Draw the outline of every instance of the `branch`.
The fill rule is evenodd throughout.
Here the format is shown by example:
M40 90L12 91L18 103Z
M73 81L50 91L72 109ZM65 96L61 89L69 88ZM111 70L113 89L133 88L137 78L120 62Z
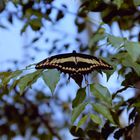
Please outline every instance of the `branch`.
M43 123L44 121L44 123L48 129L53 135L54 136L58 138L58 140L63 140L61 138L53 127L54 126L51 126L50 122L45 116L45 118L41 115L39 115L40 118Z
M129 88L129 86L125 86L127 87L124 87L116 91L117 92L112 95L112 99L114 99L118 93L120 93L128 88Z

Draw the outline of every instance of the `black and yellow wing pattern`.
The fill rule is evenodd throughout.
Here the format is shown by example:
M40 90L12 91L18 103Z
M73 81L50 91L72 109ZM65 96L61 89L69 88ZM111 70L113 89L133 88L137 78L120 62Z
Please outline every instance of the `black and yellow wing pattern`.
M75 51L71 52L73 53L68 53L56 55L50 57L45 59L38 63L37 63L35 68L38 69L52 69L56 68L57 69L61 72L68 73L70 77L71 77L75 80L78 80L82 81L84 75L88 74L95 70L109 70L113 69L111 65L108 64L104 61L93 56L85 54L78 53Z

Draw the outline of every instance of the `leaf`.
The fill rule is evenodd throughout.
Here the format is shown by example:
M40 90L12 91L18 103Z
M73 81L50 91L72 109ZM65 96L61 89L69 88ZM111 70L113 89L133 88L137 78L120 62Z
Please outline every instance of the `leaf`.
M76 107L83 102L86 96L85 88L80 88L77 93L77 94L75 98L72 102L72 106L73 108Z
M3 81L6 76L6 78L12 73L10 72L0 72L0 88L2 88L4 86Z
M79 138L84 137L85 133L82 128L77 128L76 126L72 126L70 130L70 132L73 136L77 137L81 137ZM80 140L81 140L81 139L80 138Z
M103 115L104 117L108 119L111 123L115 124L115 123L109 109L105 106L101 104L97 103L96 104L92 104L93 107L96 112Z
M43 79L45 83L50 89L52 93L53 93L60 78L60 72L54 69L52 70L44 71L42 75Z
M123 86L127 87L131 85L133 85L138 82L140 78L137 74L137 73L133 71L128 73L127 73L124 78L124 79L121 84Z
M82 117L78 123L77 128L78 128L85 123L88 117L88 115L84 115L86 116Z
M129 67L134 69L136 73L140 76L140 65L132 60L132 59L128 53L129 52L123 52L119 53L115 55L114 54L114 58L116 58L119 62L120 63L126 67Z
M140 57L140 43L135 42L131 42L127 41L124 45L124 49L125 47L127 51L131 57L133 61L137 61Z
M112 57L112 56L105 58L101 57L102 61L103 60L112 66L114 68L111 70L104 70L102 71L106 74L107 80L108 81L110 77L116 70L116 68L118 64L117 62L113 62L111 61ZM113 56L114 56L114 55L113 54Z
M83 102L85 103L82 103L75 108L73 109L72 114L71 120L72 124L73 124L78 117L85 108L88 103L87 102Z
M120 8L123 3L123 0L114 0L113 3L117 5L118 9Z
M140 6L140 0L133 0L135 6Z
M90 114L90 117L93 122L99 125L101 125L102 124L102 120L101 119L98 115L94 114Z
M96 33L94 34L93 35L90 40L89 45L89 47L91 47L95 45L95 43L96 43L101 40L103 40L106 36L107 38L107 34L104 33L104 29L102 28L100 29L101 30ZM101 31L102 29L103 31L102 33Z
M33 19L29 21L29 24L34 31L36 31L40 30L42 26L42 22L41 22L40 18L36 19Z
M17 71L5 73L3 77L2 83L3 85L7 85L10 81L12 78L16 78L18 76L22 73L22 70L15 70Z
M129 54L126 53L123 60L122 59L122 63L124 66L133 68L140 77L140 65L132 60L132 59Z
M42 70L38 70L32 73L26 74L26 75L21 77L18 82L18 85L20 90L20 94L22 94L24 92L25 88L29 87L34 83L35 83L37 79L38 79L41 74Z
M107 39L110 44L117 49L121 48L123 45L126 39L125 38L117 37L113 36L108 34L108 39Z
M111 106L112 102L112 97L110 93L107 88L99 84L92 84L91 86L90 84L90 89L93 95L94 96L102 102L106 103L108 106Z
M28 21L27 23L25 23L20 32L21 35L24 33L29 25Z
M14 81L10 87L9 90L10 93L12 89L18 84L19 80L18 78L18 80L14 80Z
M0 72L0 79L2 79L3 81L3 79L11 74L11 72L7 71L9 72Z

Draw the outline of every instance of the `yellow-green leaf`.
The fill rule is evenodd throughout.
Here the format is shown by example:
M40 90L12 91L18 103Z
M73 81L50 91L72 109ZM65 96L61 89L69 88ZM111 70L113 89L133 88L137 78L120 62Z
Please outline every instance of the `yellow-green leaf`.
M101 104L97 103L96 104L92 104L93 108L97 113L101 114L106 118L112 123L115 124L115 123L111 114L110 110L105 106Z
M102 120L101 119L98 115L94 114L90 114L90 117L93 122L99 125L101 125L102 124Z
M30 87L31 87L32 84L36 82L36 80L40 77L42 70L37 70L39 71L36 71L32 73L27 74L23 76L19 79L18 84L20 90L20 94L22 94L24 92L25 88Z
M85 103L82 103L75 108L74 108L72 112L72 117L71 119L72 125L78 117L85 108L88 103L87 102L83 102Z
M76 98L72 101L72 106L73 108L76 107L83 102L86 96L85 88L80 88L77 92Z

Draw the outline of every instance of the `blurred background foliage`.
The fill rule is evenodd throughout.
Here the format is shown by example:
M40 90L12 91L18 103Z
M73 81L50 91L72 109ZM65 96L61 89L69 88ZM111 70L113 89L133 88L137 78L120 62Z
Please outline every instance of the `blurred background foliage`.
M23 26L20 32L21 37L29 31L35 32L32 41L25 45L23 50L26 54L26 58L23 58L23 63L13 60L12 62L14 67L8 69L0 72L0 135L1 139L11 139L20 136L24 139L39 139L44 140L59 139L57 140L68 139L69 135L69 131L76 139L81 140L107 139L112 133L114 138L118 139L122 137L125 139L137 139L138 132L139 124L135 125L139 120L139 101L140 61L140 46L139 42L140 38L140 30L139 26L140 20L140 0L91 0L68 0L70 2L54 0L20 0L14 0L12 1L0 0L0 13L9 24L13 25L16 20L21 21ZM71 97L68 97L67 101L62 100L58 93L61 92L66 84L66 78L60 82L59 86L55 89L57 82L59 81L60 73L48 71L30 71L30 65L26 68L27 64L32 64L36 62L36 57L40 55L44 52L48 55L56 53L73 51L71 50L74 49L78 52L86 53L97 56L102 58L115 68L111 71L105 71L108 80L115 71L116 77L119 76L123 79L120 84L120 88L115 92L107 90L107 87L97 83L90 84L90 89L91 93L90 97L86 95L87 91L86 88L81 88L77 90L76 96L72 101ZM125 100L121 93L126 92L128 88L137 88L137 91L132 98ZM35 82L42 76L44 81L50 88L52 93L55 91L55 95L52 96L39 82ZM127 125L123 125L121 122L121 115L126 109L128 121ZM0 28L8 30L8 26L0 19ZM71 30L69 26L69 22L72 23L72 32L68 34L67 30ZM71 3L75 4L75 11L70 10ZM53 82L53 86L49 80L53 76L56 77ZM37 42L43 41L46 45L44 47ZM91 77L91 83L93 82L93 76L98 75L95 72ZM67 23L60 27L60 23L64 23L67 19ZM21 69L21 66L25 66L25 69ZM117 31L119 37L115 36ZM67 90L62 91L67 94ZM13 6L15 10L11 10ZM31 86L35 83L35 86ZM34 53L31 52L32 49Z

